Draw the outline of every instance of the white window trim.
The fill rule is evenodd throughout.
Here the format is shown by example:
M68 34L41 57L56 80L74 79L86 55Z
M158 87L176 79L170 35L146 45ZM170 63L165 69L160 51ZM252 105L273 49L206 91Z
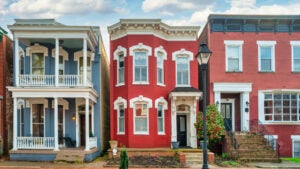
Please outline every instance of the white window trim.
M118 83L114 86L118 87L119 86L125 85L125 58L127 55L127 49L121 46L118 46L116 50L115 50L113 54L114 58L115 61L116 59L117 63L117 71L116 69L117 75L117 82L115 83ZM124 81L123 83L119 83L119 71L118 73L119 65L119 58L120 54L123 54L124 60Z
M294 72L300 72L298 69L298 71L294 70L294 47L300 47L300 41L290 41L291 49L291 69L292 67L291 71Z
M165 85L164 74L165 74L164 71L165 70L164 67L164 60L167 60L167 53L165 49L164 50L163 46L160 46L154 49L155 53L154 51L155 55L155 56L158 60L159 54L160 53L164 54L163 55L162 58L163 56L162 73L163 71L162 75L163 83L158 82L158 71L157 74L157 85L162 86L167 86ZM157 67L158 69L158 64Z
M291 135L292 143L292 155L294 158L294 141L300 141L300 135Z
M130 99L130 108L133 108L133 114L134 112L133 118L134 124L133 128L134 132L134 135L149 135L149 109L152 108L152 100L150 98L144 97L142 95L138 95L140 96ZM147 105L147 109L148 107L147 112L148 110L147 115L148 115L147 118L147 132L136 132L135 129L135 106L136 102L145 102Z
M157 110L158 112L158 106L161 105L162 105L163 122L163 131L161 132L158 131L158 135L165 135L165 110L169 109L168 108L168 102L163 98L165 97L159 97L161 98L157 98L155 101L155 107ZM157 119L157 123L158 125L158 121Z
M114 110L118 111L117 112L117 135L124 135L125 133L125 128L126 130L125 125L126 127L125 123L126 125L125 118L125 110L127 107L127 103L126 99L122 98L123 97L118 97L114 102ZM121 107L118 107L122 104L124 107L124 132L120 132L119 129L119 108Z
M172 60L175 61L175 68L176 66L175 70L176 80L175 78L176 82L176 87L188 87L192 86L190 84L190 62L189 62L188 67L188 72L189 70L188 75L189 75L188 78L188 84L186 85L178 85L177 82L177 58L180 57L187 57L189 61L193 61L194 57L193 56L193 52L185 50L183 47L181 50L176 51L172 53Z
M130 50L130 56L134 57L133 58L133 83L131 84L139 84L137 85L145 84L145 85L149 84L149 58L147 56L151 56L152 54L152 48L149 46L145 45L142 43L137 43L139 44L131 47L130 46L129 52ZM147 59L146 58L147 64L146 62L147 66L147 81L135 81L135 52L140 52L138 51L143 52L147 53L146 54Z
M261 123L264 124L273 124L290 125L299 125L299 121L265 121L264 112L264 94L267 93L290 92L300 93L300 90L290 89L273 89L271 90L258 90L258 117Z
M229 72L236 72L234 71L228 70L228 52L227 54L228 48L229 46L238 47L239 47L239 68L238 72L242 72L243 70L243 47L244 41L240 40L224 40L225 47L226 63L226 71Z
M261 72L275 72L275 49L276 41L257 41L258 49L258 71ZM271 65L271 69L272 70L268 71L261 70L261 60L260 51L260 47L264 47L262 46L268 47L272 47L271 52L271 56L272 54L271 58L272 60Z

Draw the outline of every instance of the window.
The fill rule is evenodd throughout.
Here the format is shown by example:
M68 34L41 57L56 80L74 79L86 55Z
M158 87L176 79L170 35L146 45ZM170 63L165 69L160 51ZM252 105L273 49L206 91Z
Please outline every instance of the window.
M64 60L63 56L59 56L59 75L64 75Z
M164 134L164 113L163 106L164 105L160 104L158 106L158 116L157 114L158 118L158 133L160 134Z
M163 54L161 53L159 53L157 59L157 83L159 84L163 84L164 82L164 65Z
M226 71L231 72L238 72L242 71L242 49L243 41L226 41L228 40L224 41L224 42L226 46Z
M33 137L44 137L44 105L42 104L32 104L32 121Z
M148 57L146 56L146 52L135 52L134 59L134 81L137 82L148 82Z
M32 53L32 74L35 75L44 75L44 57L43 53Z
M118 115L118 134L124 134L125 132L125 115L124 106L122 103L120 106L119 104Z
M176 81L178 86L185 86L189 85L189 62L187 57L178 57L176 60Z
M87 79L90 80L91 80L91 58L89 57L87 57ZM83 76L83 57L80 57L79 60L79 65L80 75Z
M25 129L24 126L25 128L24 123L24 109L23 105L21 105L19 110L20 114L20 135L21 137L25 136Z
M300 158L300 135L293 135L291 136L293 147L293 151L292 149L293 157L296 158Z
M148 134L148 107L146 103L137 103L135 104L134 113L134 133L137 134Z
M274 47L276 43L276 41L259 41L257 42L258 46L258 51L259 67L259 71L264 72L274 72L275 70L275 52Z
M300 106L300 94L298 93L265 93L264 96L264 121L271 122L291 122L300 121Z
M61 145L63 144L64 130L64 110L62 105L58 105L58 130L59 144Z
M292 71L296 72L300 72L300 41L291 41L290 44L291 44L292 60Z
M118 76L117 74L118 80L118 84L120 84L124 83L124 55L122 54L120 54L118 62Z

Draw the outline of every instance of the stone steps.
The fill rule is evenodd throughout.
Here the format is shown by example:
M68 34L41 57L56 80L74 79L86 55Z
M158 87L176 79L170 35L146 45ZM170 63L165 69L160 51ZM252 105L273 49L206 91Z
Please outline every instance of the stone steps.
M59 151L56 156L55 162L73 162L80 163L84 162L85 154L81 152L77 152L75 151L71 152L67 151Z
M187 166L198 165L202 164L203 162L203 153L191 153L185 152L184 155L185 153L186 164Z

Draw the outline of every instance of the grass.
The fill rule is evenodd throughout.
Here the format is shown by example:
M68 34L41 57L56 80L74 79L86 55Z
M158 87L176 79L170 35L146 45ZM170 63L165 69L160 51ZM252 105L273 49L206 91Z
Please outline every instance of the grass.
M300 158L282 158L282 160L287 161L296 162L294 163L299 163L300 165Z
M240 164L234 161L224 161L220 163L222 166L225 166L230 167L228 166L233 167L241 165Z

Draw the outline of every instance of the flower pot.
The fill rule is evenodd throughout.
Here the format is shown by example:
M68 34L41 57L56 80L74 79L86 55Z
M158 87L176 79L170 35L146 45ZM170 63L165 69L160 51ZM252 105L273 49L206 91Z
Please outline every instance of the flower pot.
M178 149L179 147L179 142L178 141L176 142L171 142L173 150L174 149Z
M113 149L117 148L118 144L118 141L116 140L111 140L109 141L111 149Z
M199 144L199 148L202 149L204 148L204 140L200 140Z

